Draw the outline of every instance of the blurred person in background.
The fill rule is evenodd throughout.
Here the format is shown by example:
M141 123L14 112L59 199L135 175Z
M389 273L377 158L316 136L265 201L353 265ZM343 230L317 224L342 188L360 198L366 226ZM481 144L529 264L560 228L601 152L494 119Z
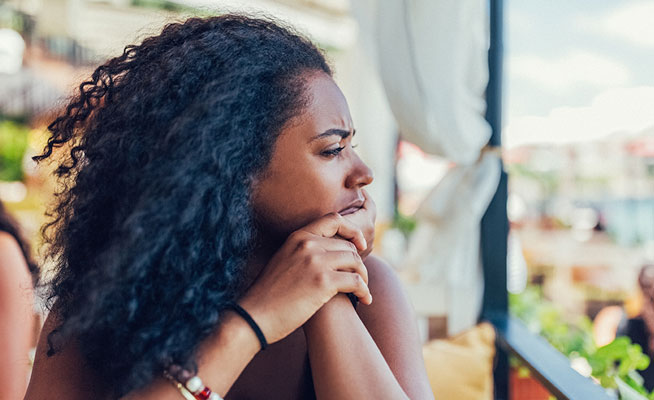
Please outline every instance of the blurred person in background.
M617 336L626 336L630 338L633 343L640 345L644 353L650 357L650 365L644 370L638 372L644 379L644 386L649 391L654 390L654 264L643 265L639 273L638 283L642 293L643 299L642 309L639 315L633 318L623 318L617 330Z
M230 14L172 24L98 68L65 110L49 127L51 135L40 161L56 153L61 191L44 234L56 272L50 285L51 310L41 335L26 399L182 398L228 399L433 399L424 367L415 317L396 277L386 263L370 254L375 220L374 204L363 188L372 182L372 172L353 149L354 126L345 100L321 51L306 39L273 21Z
M22 237L17 223L8 213L0 201L0 399L22 399L26 389L31 365L29 354L34 344L34 326L35 322L33 289L38 276L38 269L36 264L31 260L28 242Z

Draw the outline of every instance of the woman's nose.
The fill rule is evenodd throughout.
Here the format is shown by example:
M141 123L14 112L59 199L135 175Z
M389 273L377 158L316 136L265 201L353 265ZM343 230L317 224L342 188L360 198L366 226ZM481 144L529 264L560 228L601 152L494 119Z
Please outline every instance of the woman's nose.
M346 188L360 188L370 184L374 179L372 170L355 154L355 159L351 170L346 179L345 184Z

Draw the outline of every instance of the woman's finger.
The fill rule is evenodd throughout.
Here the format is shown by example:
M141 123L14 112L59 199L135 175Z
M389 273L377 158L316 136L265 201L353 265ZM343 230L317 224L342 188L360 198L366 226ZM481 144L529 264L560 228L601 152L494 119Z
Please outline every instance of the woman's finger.
M372 296L367 285L359 274L339 271L333 271L333 281L338 291L342 293L353 293L363 304L370 305L372 302Z
M337 213L331 213L317 220L302 228L302 230L323 237L333 237L337 235L345 239L352 241L358 249L363 251L368 247L364 236L360 229L351 222L347 220Z
M326 251L330 252L335 251L344 251L357 252L357 248L351 241L341 238L337 236L328 238L323 237L315 236L313 240L315 241L315 246L321 248Z
M321 262L332 267L336 271L340 271L350 273L354 273L360 275L366 285L368 282L368 272L358 253L350 251L330 251L321 256Z

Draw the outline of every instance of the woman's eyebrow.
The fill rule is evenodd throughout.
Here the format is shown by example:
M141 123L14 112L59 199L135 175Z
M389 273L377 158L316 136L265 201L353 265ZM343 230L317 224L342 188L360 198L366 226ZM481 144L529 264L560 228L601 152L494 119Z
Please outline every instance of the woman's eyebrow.
M351 135L353 136L356 134L356 130L352 130L352 132L346 130L334 128L330 129L329 129L324 132L317 135L310 140L312 141L335 135L337 135L344 139Z

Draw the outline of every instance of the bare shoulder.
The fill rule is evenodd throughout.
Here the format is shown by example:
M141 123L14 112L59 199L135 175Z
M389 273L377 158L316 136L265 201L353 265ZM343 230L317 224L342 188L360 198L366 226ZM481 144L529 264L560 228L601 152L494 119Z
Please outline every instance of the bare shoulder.
M0 265L10 261L17 262L25 263L22 251L18 243L13 236L6 232L0 230Z
M31 289L31 279L25 259L18 243L10 234L0 231L0 295L5 294L16 293L16 288L20 288ZM21 285L16 285L17 281Z
M74 340L71 341L53 355L49 355L48 351L50 347L48 338L49 334L59 326L60 320L57 314L55 305L45 321L37 347L34 365L25 400L35 400L57 398L64 398L73 400L93 398L98 399L106 398L104 394L108 392L104 384L91 370L86 363Z
M4 246L11 245L13 244L18 245L13 237L13 236L8 233L4 231L0 231L0 248L4 248Z

